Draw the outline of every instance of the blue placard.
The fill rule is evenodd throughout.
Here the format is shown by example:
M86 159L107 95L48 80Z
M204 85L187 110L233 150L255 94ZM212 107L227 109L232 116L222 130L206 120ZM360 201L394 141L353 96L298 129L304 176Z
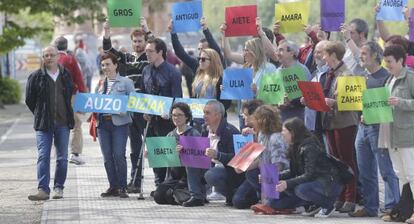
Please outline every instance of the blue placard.
M112 114L118 114L126 111L126 107L128 100L128 95L109 95L99 94L81 93L77 93L75 99L73 110L80 112L92 112Z
M220 99L238 100L243 99L253 99L254 95L251 87L252 85L253 70L249 68L228 68L224 70L223 83L223 89L221 92Z
M167 116L170 112L171 106L172 106L173 98L146 94L138 93L130 93L130 94L127 106L127 110L130 111L147 114L154 115L160 115L167 114Z
M173 31L174 33L187 32L197 32L201 27L200 21L203 16L202 11L202 1L194 1L192 2L187 2L177 3L173 4L172 9Z
M203 111L204 107L206 104L210 99L189 98L188 98L175 98L174 102L183 102L189 105L191 109L193 118L203 118L204 114Z
M380 10L377 14L376 20L391 21L403 21L404 19L403 12L402 14L403 9L407 4L407 0L381 0L380 6Z
M250 142L253 142L253 135L251 134L247 135L235 134L233 136L234 150L236 155L244 145Z

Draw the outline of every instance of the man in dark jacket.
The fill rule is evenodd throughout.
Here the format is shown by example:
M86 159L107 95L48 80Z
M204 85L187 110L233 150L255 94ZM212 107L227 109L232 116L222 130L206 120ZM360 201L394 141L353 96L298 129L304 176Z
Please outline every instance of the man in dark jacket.
M58 199L63 198L63 190L67 172L69 134L74 125L74 116L71 104L71 95L74 87L70 73L58 64L58 50L53 46L48 46L43 51L43 67L35 71L29 76L26 88L26 96L25 100L26 104L34 115L34 127L36 134L38 153L37 169L38 183L38 192L28 197L31 201L45 200L49 199L50 190L49 186L50 178L50 157L52 142L55 141L56 153L56 167L54 183L54 192L53 199Z
M206 172L205 179L208 184L215 187L215 190L226 197L226 204L231 205L233 194L239 186L244 180L244 175L235 173L234 169L226 164L235 156L233 141L233 135L240 133L237 128L227 122L224 117L225 111L223 104L216 100L209 100L203 109L204 113L205 125L203 126L202 135L204 137L209 137L210 141L210 147L206 151L206 156L210 157L217 165Z

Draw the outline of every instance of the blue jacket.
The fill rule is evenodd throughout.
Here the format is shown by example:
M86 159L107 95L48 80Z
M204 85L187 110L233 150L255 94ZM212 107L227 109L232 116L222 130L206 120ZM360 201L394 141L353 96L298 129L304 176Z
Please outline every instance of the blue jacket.
M113 85L109 94L114 95L128 95L132 92L136 92L135 91L134 85L132 80L128 78L120 76L121 75L117 74L115 83ZM133 122L129 113L124 113L122 114L112 114L112 121L115 126L118 126L126 124ZM97 91L99 94L103 94L107 86L107 79L105 79L103 86L104 87ZM97 126L99 126L99 118L98 121Z

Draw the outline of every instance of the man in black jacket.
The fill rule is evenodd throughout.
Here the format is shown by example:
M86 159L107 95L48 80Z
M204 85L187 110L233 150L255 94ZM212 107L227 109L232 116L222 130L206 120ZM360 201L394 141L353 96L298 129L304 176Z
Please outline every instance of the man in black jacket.
M74 85L71 76L68 71L58 64L58 50L53 46L48 46L43 51L43 66L34 72L29 76L26 88L26 94L25 103L34 115L34 128L36 131L36 136L38 152L37 170L38 186L38 192L28 197L31 201L45 200L49 199L50 190L49 186L50 178L50 154L53 140L56 148L56 167L54 183L54 192L53 199L58 199L63 198L63 190L67 172L69 134L74 125L74 116L71 104L71 98Z
M203 109L204 113L205 125L203 126L202 135L204 137L209 137L210 141L210 148L206 149L206 156L210 157L217 165L206 172L205 179L208 184L215 187L215 190L226 197L226 204L231 205L233 194L244 180L244 175L235 173L234 169L226 164L235 156L233 141L233 134L240 134L237 128L227 122L224 117L225 111L223 104L216 100L209 100Z

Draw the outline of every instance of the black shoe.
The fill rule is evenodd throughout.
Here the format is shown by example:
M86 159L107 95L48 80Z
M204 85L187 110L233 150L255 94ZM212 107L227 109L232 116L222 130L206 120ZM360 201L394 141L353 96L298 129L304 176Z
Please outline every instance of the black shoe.
M204 200L204 204L209 204L211 202L209 200L205 199Z
M119 189L115 188L108 188L105 192L101 193L101 197L111 197L111 196L115 197L120 196L120 194Z
M313 216L318 213L321 209L321 207L317 205L312 205L307 208L309 209L306 209L306 211L302 213L301 214L305 216Z
M204 200L202 199L197 199L193 197L190 198L190 199L182 204L184 207L188 207L203 206L204 204Z
M127 191L126 189L121 189L119 192L119 197L122 198L129 198L129 194L128 196Z
M139 184L138 186L134 185L130 184L132 185L128 185L127 188L127 192L130 193L140 193L141 191L140 186L139 188Z
M150 194L151 197L154 197L155 191L151 191Z

